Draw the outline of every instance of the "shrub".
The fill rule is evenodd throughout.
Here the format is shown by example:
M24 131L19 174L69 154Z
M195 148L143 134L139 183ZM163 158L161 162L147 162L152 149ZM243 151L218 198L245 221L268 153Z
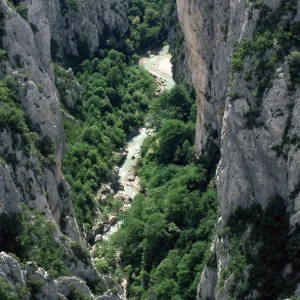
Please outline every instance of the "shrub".
M0 49L0 62L6 60L7 60L7 56L6 51L5 51L2 49Z
M17 5L15 8L16 12L23 18L26 20L28 19L28 8L26 4L19 4L21 5Z
M88 262L88 260L90 256L89 251L85 248L84 248L80 242L73 242L70 244L71 248L76 256L80 259L86 262Z
M39 140L38 144L38 148L39 150L43 156L48 157L49 155L53 155L55 151L55 146L53 141L51 137L47 136L44 137Z
M15 293L13 288L10 283L6 282L2 277L1 275L0 277L0 299L7 300L18 300L19 298L17 294Z
M246 56L250 48L250 45L248 40L243 40L238 46L237 50L232 54L231 64L233 71L242 71L243 69L244 63L244 59Z

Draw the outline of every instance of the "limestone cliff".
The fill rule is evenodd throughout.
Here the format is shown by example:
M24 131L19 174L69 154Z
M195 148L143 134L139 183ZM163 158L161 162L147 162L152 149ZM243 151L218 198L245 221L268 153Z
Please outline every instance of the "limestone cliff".
M65 64L70 64L95 55L103 47L112 42L118 42L128 28L127 15L127 1L119 0L95 1L17 1L10 1L0 0L0 49L2 55L0 59L0 80L8 75L12 76L16 84L18 105L24 112L26 123L31 133L27 137L37 137L38 148L47 145L55 152L42 155L26 151L24 147L24 136L17 134L5 126L0 129L0 214L8 215L20 212L23 203L55 222L59 234L63 233L68 237L67 242L63 243L67 249L72 241L84 245L75 217L68 184L61 174L61 163L65 149L65 137L60 106L60 101L55 82L52 61L58 61ZM84 263L75 255L74 260L75 264L69 268L71 274L78 276L86 280L104 282L93 268L91 262ZM76 93L70 92L67 96L68 102L76 101Z
M298 49L300 1L282 1L192 0L188 1L177 0L178 15L185 38L187 54L192 81L197 93L198 116L196 132L196 147L199 155L205 162L216 163L220 157L217 172L217 185L219 201L220 217L218 224L218 234L213 243L212 256L202 275L198 290L198 299L279 299L298 294L297 283L298 264L296 260L299 222L299 154L299 90L298 78L299 72ZM283 249L277 249L276 242L265 237L262 232L271 232L270 225L276 227L277 221L281 229L288 227L278 234L278 239L282 239ZM259 274L253 275L259 270L263 272L268 268L274 275L266 274L267 282ZM273 253L266 249L266 243L274 246ZM277 288L269 283L277 279ZM282 257L276 260L276 254ZM260 269L258 262L262 258ZM281 214L275 213L277 208ZM241 221L246 227L241 227ZM268 258L262 259L268 253Z
M186 54L187 50L186 49L186 44L184 41L184 36L179 23L177 11L176 0L171 7L169 13L168 26L167 24L168 30L168 34L167 38L169 45L169 50L172 55L171 64L172 62L172 71L174 80L176 83L185 82L191 85L191 81Z

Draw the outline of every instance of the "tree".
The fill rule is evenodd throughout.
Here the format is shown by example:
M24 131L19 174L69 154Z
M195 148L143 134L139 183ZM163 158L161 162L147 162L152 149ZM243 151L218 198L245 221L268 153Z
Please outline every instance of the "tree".
M160 14L155 10L151 8L146 8L145 12L145 16L144 18L146 23L150 26L155 26L160 20Z

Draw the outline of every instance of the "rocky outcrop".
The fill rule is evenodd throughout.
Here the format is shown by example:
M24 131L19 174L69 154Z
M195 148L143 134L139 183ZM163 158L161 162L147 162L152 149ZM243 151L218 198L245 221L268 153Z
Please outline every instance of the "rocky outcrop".
M272 206L274 197L280 200L285 210L281 214L289 218L290 233L285 233L284 239L298 239L297 230L299 222L299 157L299 126L298 122L299 90L298 80L292 77L299 75L299 66L297 60L292 57L292 52L298 49L299 1L242 1L212 0L208 1L194 0L189 1L177 0L178 15L185 38L189 67L193 84L197 94L198 116L196 130L196 146L198 154L204 163L215 164L220 157L217 172L217 184L220 212L217 237L212 248L212 256L216 257L216 265L205 267L198 289L198 299L239 299L238 289L243 290L243 299L272 299L260 293L265 286L257 279L257 289L247 290L245 286L237 286L237 278L231 274L234 260L232 233L226 226L229 218L235 212L237 207L248 208L254 203L258 203L263 210ZM264 242L257 243L264 238L257 236L255 247L249 237L255 230L251 222L241 240L241 245L248 254L259 256ZM292 257L286 253L289 263L275 271L284 274L288 264L294 266L288 277L279 275L283 287L289 284L287 278L295 278L297 267ZM246 283L254 267L246 259L246 265L240 275ZM284 296L283 290L273 290L275 297ZM290 38L282 39L278 32L279 29ZM262 44L264 39L270 44Z
M128 4L126 0L119 0L91 1L86 3L76 0L69 1L65 0L57 0L53 1L26 1L28 8L28 18L31 25L36 30L35 36L41 39L46 30L48 35L51 34L51 49L52 59L61 63L65 62L73 64L85 58L91 57L99 54L99 50L109 45L119 42L121 37L125 34L128 28L127 9Z
M22 270L17 260L4 252L0 252L0 275L1 297L17 297L20 299L29 299L29 297L34 297L34 299L38 299L53 300L74 298L79 299L110 299L117 300L121 299L118 294L122 290L117 286L112 284L112 282L103 278L106 284L106 290L110 288L114 291L109 290L102 296L97 296L92 293L86 284L82 279L75 277L59 277L55 279L33 262L27 262L24 270Z

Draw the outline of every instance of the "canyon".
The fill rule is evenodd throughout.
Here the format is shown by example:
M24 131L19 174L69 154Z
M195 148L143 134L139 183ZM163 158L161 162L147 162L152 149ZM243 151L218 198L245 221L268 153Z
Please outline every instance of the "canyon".
M193 192L217 190L218 215L213 236L208 234L210 249L201 260L201 274L194 293L198 300L257 299L294 299L300 296L299 268L300 146L299 68L300 2L296 0L177 0L166 4L164 13L170 18L164 24L165 37L171 48L164 47L159 59L151 53L141 61L149 72L166 80L167 89L175 85L169 73L170 66L156 69L171 59L174 81L186 84L196 97L195 156L192 163L204 167L207 178ZM23 289L40 299L86 299L122 299L122 288L115 278L97 271L87 251L91 228L76 217L74 196L63 171L64 159L69 142L66 138L66 121L75 122L77 117L85 114L78 111L85 83L79 80L84 68L86 72L102 72L97 64L108 57L127 63L134 56L133 43L143 39L128 31L138 29L143 15L127 0L80 1L74 0L28 1L12 1L0 0L0 105L16 109L11 112L7 109L0 124L0 254L1 288L9 293L21 295ZM22 233L36 230L33 240L38 244L43 234L38 231L41 227L47 233L44 238L63 252L62 274L52 274L30 259L21 262L9 251L27 243L27 238L19 243L10 239L19 229L19 221L23 224ZM130 152L121 173L121 184L132 198L137 192L135 188L131 189L124 180L135 155ZM107 179L106 185L116 176L115 169L101 165ZM164 232L176 235L181 229L172 220ZM145 130L133 140L133 149L139 148L145 136ZM132 95L122 94L122 100L141 97L130 88ZM149 25L157 17L154 11L148 10ZM151 161L152 148L143 156L146 162ZM103 109L113 110L102 98ZM148 299L157 299L152 289ZM159 99L163 86L154 93ZM97 207L95 215L104 213ZM111 117L106 123L118 122ZM115 54L113 48L126 54ZM146 247L143 241L136 249ZM146 276L141 280L145 289ZM68 86L62 93L61 85ZM112 81L120 77L117 72ZM75 179L71 186L76 190ZM91 165L91 160L81 164ZM98 95L105 93L99 88ZM190 244L200 241L195 238ZM110 233L117 230L118 224Z

